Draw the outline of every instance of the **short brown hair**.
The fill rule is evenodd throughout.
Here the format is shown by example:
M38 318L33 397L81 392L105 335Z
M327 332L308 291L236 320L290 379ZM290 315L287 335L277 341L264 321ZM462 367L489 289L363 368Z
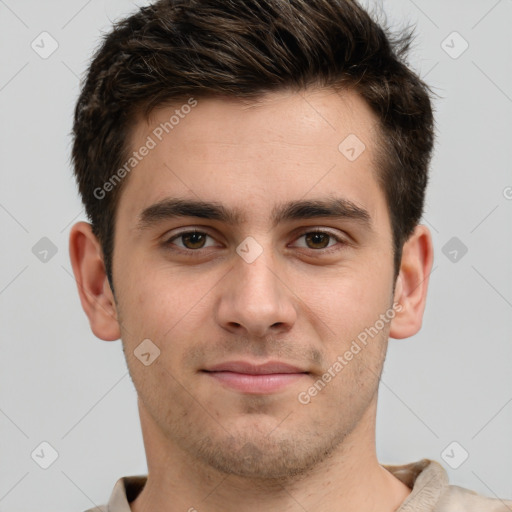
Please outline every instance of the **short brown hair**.
M339 90L350 88L361 94L378 118L382 135L380 144L378 177L387 199L393 233L395 274L399 268L403 245L421 218L434 138L434 122L428 86L406 65L405 58L412 41L412 29L407 29L396 35L378 25L354 0L161 0L114 24L111 32L105 35L92 60L76 106L73 129L72 159L80 193L94 233L101 243L108 278L112 287L112 262L116 208L125 179L100 199L97 193L129 156L128 139L136 114L142 112L147 120L153 108L188 97L210 97L219 95L255 99L267 93L284 89L302 91L311 86L329 87Z

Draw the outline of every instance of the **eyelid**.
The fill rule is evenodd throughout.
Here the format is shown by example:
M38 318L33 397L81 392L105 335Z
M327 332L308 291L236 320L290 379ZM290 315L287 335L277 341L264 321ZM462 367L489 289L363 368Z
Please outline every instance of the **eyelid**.
M218 242L215 236L209 232L208 228L197 226L188 226L178 231L173 231L172 234L167 233L163 238L163 244L166 245L170 244L172 241L184 235L197 233L205 235ZM195 251L192 249L184 249L180 248L181 250L192 252L192 251L197 252L202 249L196 249Z
M296 234L294 238L294 242L305 235L312 233L318 233L325 234L336 240L336 242L346 245L350 245L350 240L348 235L341 235L336 232L334 232L330 229L317 226L312 226L301 230ZM323 251L324 252L330 252L330 250L334 250L335 245L320 249L313 249L306 247L301 248L304 249L319 253Z
M310 226L303 228L299 228L299 229L296 236L301 236L305 234L312 233L316 233L316 232L328 234L334 237L340 238L342 236L337 232L335 231L330 228L318 226Z
M311 233L320 233L325 234L334 239L336 243L323 248L316 249L307 247L297 247L304 252L317 256L328 255L343 249L351 245L351 237L347 234L340 235L329 228L318 226L309 226L296 230L291 247L302 237ZM173 242L174 240L184 235L196 233L202 234L219 243L216 237L209 232L209 228L201 226L188 226L173 232L169 235L165 236L162 244L166 249L182 255L191 256L203 256L204 252L210 250L216 246L212 245L195 249L189 249L185 247L181 247ZM171 244L174 247L170 248Z

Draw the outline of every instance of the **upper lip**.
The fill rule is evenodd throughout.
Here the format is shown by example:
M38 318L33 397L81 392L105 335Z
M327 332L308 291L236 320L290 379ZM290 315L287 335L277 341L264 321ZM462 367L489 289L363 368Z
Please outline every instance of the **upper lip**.
M232 361L230 362L224 362L205 369L204 371L211 372L218 372L225 371L255 375L275 374L294 373L308 373L308 372L290 364L282 362L274 361L267 362L263 364L257 364L244 361Z

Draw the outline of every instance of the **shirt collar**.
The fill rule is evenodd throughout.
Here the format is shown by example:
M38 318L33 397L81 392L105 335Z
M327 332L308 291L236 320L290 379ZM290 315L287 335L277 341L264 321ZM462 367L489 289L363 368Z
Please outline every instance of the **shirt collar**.
M396 512L413 512L419 510L433 510L448 483L448 477L446 472L440 464L432 460L424 459L417 462L403 465L383 465L383 467L413 490ZM147 476L139 475L137 476L129 476L120 478L116 483L109 500L108 507L108 512L131 512L129 503L135 500L142 490L147 480Z

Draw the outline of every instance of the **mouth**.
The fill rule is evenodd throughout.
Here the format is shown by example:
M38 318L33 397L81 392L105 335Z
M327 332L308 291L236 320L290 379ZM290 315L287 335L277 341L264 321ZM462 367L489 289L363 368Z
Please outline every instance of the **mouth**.
M283 390L290 385L307 376L309 372L288 363L273 361L262 364L256 364L244 361L233 361L218 364L202 371L206 376L223 386L239 392L251 394L267 394Z

